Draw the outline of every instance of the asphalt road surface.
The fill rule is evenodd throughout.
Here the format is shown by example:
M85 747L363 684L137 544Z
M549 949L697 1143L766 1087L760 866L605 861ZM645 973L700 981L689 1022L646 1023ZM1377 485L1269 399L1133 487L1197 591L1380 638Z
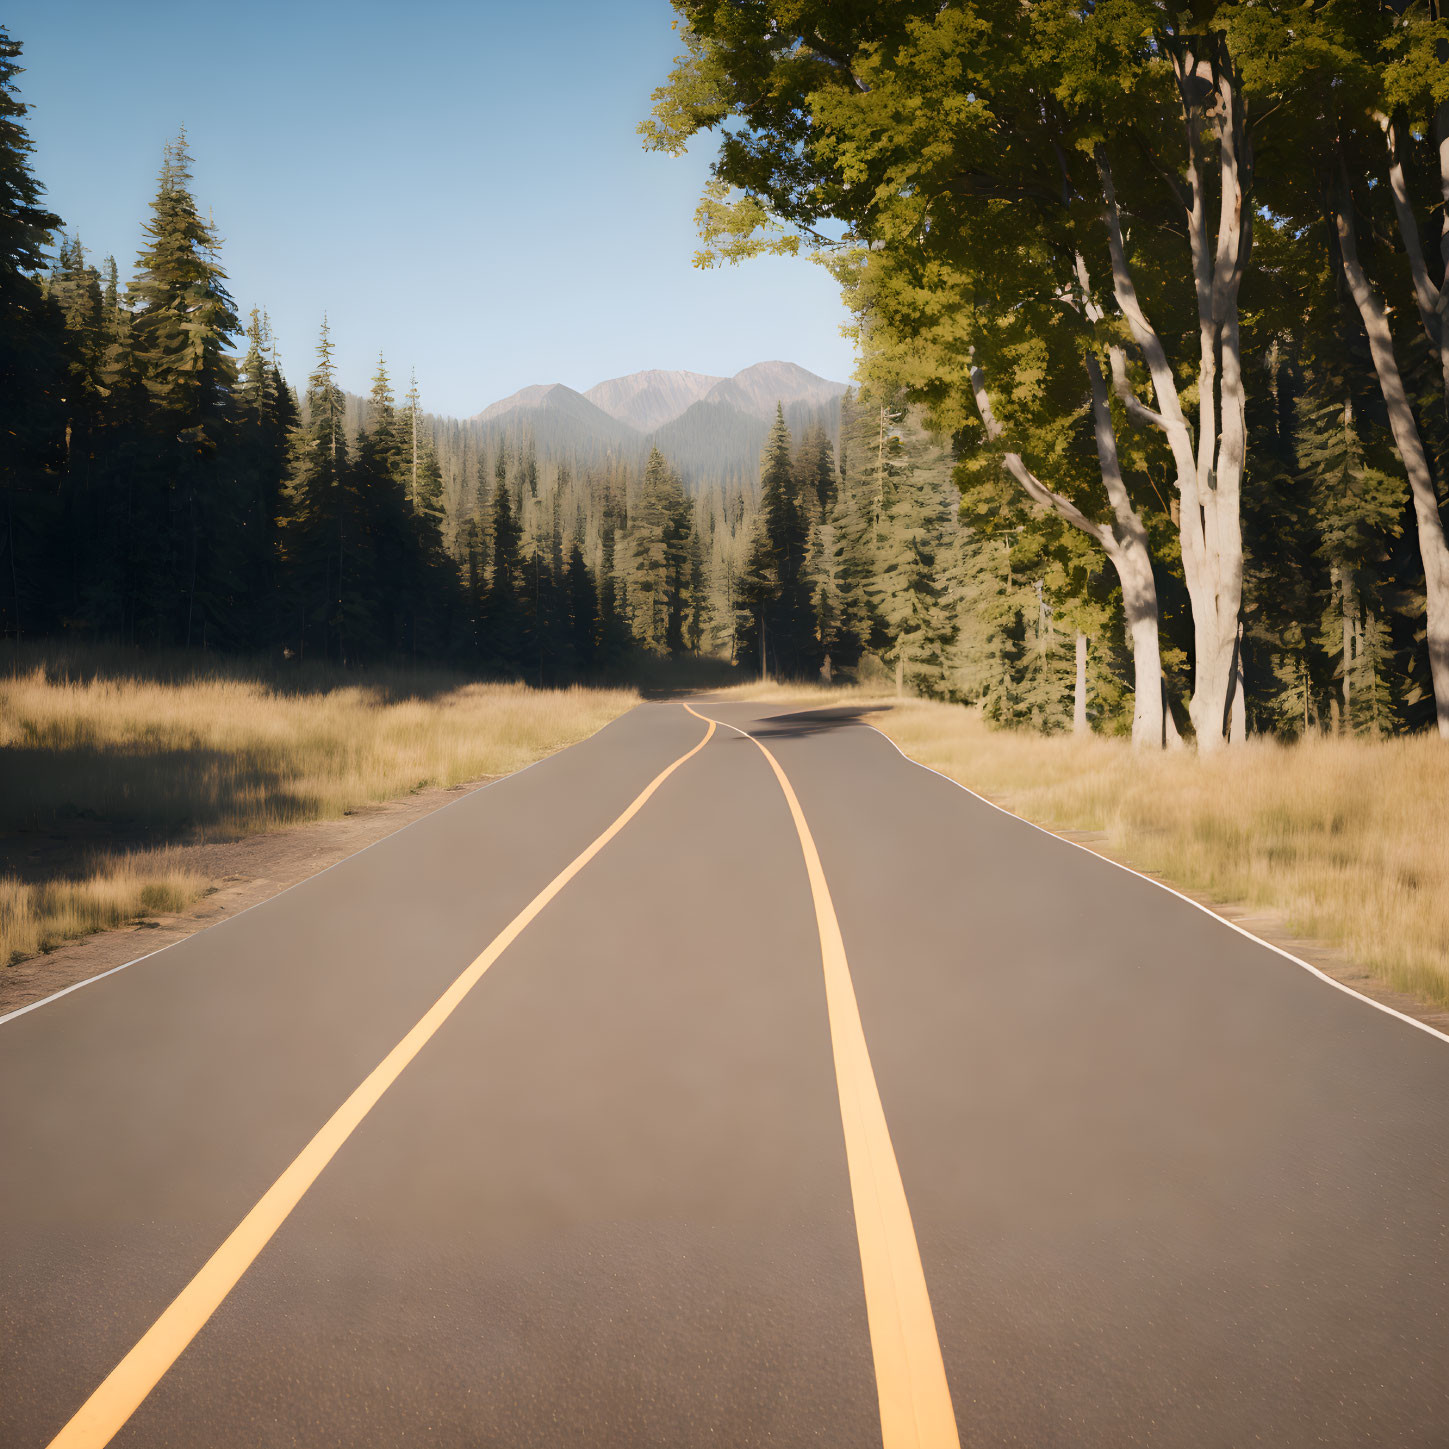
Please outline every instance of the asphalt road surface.
M726 725L713 732L679 704L645 704L586 742L438 811L298 887L138 964L0 1024L0 1446L462 1446L504 1449L954 1445L1078 1449L1449 1445L1449 1043L1350 996L1149 883L1010 818L917 766L844 710L793 714L742 704L695 705Z

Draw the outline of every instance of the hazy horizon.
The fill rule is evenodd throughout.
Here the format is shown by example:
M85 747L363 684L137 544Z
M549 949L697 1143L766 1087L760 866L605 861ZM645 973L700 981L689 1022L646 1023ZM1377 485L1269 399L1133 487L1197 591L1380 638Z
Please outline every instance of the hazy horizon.
M759 361L785 359L830 380L850 381L855 363L834 281L806 260L768 260L711 272L694 269L693 211L712 147L680 159L644 154L634 129L679 47L666 0L630 0L605 12L563 0L521 11L438 0L409 12L404 33L376 0L347 7L345 24L321 8L261 4L242 14L161 0L136 9L82 0L18 0L6 24L24 48L20 86L46 201L96 258L113 252L125 278L133 265L165 142L184 124L195 156L195 194L215 218L231 289L243 317L253 305L269 311L290 380L304 383L325 311L344 387L365 392L381 349L401 390L414 367L429 411L464 418L530 384L559 382L582 392L604 380L654 368L730 376ZM136 85L137 64L167 84Z

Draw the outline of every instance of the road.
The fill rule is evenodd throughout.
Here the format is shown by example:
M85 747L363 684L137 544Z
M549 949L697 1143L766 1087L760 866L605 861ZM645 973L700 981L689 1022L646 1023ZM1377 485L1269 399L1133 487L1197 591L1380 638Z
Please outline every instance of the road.
M1449 1043L1346 993L1155 886L1010 817L906 760L848 710L798 712L732 703L686 708L645 704L586 742L440 810L288 892L120 972L0 1024L0 1446L37 1446L630 1446L1072 1446L1424 1446L1449 1445Z

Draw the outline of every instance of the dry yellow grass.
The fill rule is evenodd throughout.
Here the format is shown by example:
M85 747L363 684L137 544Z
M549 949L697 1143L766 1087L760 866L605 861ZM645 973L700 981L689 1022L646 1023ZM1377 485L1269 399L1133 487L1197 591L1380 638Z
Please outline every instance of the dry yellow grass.
M816 707L827 704L847 704L869 701L876 702L893 697L893 686L874 684L826 685L822 683L797 683L770 681L763 683L757 680L711 691L712 696L725 700L756 702L770 704L798 704Z
M465 683L435 674L388 673L341 683L321 674L302 689L296 676L279 682L229 673L162 679L85 673L80 679L59 678L52 663L0 678L0 832L62 828L105 850L116 836L141 840L228 839L301 821L336 817L365 804L480 777L506 774L596 731L638 701L633 690L534 690L522 685ZM209 883L162 851L100 855L74 880L36 882L0 876L0 963L146 913L182 908L204 891Z
M1425 736L1376 743L1316 737L1290 747L1261 739L1203 761L1190 752L1144 757L1134 755L1125 741L1042 736L989 729L970 709L912 701L872 718L907 754L1051 829L1102 831L1112 852L1170 881L1221 902L1245 903L1282 912L1291 931L1335 944L1390 985L1443 1007L1449 1002L1449 742Z
M81 878L31 883L0 875L0 964L49 950L69 939L118 926L142 916L184 909L207 891L209 883L203 875L180 862L172 852L162 850L95 860Z

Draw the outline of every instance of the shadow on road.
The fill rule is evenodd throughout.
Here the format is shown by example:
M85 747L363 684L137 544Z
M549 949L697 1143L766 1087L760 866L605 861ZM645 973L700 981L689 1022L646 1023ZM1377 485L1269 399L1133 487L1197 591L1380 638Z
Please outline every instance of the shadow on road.
M759 721L750 726L750 733L765 742L773 738L801 738L825 733L864 722L866 716L886 712L891 707L886 704L854 704L786 714Z

